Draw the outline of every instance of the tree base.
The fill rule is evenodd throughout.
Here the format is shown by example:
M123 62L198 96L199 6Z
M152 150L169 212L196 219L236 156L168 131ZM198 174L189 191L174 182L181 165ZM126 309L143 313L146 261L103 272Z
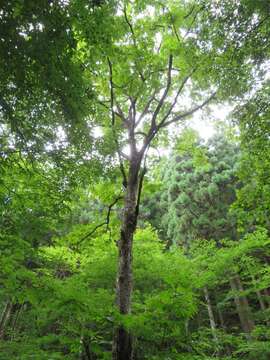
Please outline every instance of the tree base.
M122 327L117 328L115 332L113 348L113 360L132 360L133 358L133 342L132 335L125 329L121 326Z

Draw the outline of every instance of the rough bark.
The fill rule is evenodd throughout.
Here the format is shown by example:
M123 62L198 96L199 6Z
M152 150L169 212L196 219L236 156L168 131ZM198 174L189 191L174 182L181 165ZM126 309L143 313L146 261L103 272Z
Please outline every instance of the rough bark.
M124 200L124 209L119 243L118 244L118 251L119 249L118 260L117 293L117 303L120 313L124 315L129 314L131 309L132 281L132 253L133 237L136 229L138 213L137 208L137 199L139 179L140 162L136 158L131 161L129 172L125 199ZM133 358L132 335L122 326L116 329L113 353L113 359L118 360L129 360Z
M243 295L239 294L239 293L243 292L243 287L239 276L238 275L233 278L230 279L230 284L231 288L234 292L234 299L236 307L242 328L245 333L249 333L253 330L254 326L254 323L252 319L251 312L248 302L247 297Z

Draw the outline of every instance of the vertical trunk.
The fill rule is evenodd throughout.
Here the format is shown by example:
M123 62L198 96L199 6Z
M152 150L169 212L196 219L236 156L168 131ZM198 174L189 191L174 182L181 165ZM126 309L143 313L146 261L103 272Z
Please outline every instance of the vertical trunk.
M267 318L267 316L265 316L265 312L267 309L267 305L265 304L263 296L260 290L257 290L256 293L260 306L260 307L264 314L265 322L269 328L270 326L270 322Z
M256 289L257 287L257 282L255 276L251 273L253 272L249 271L252 282L253 285L256 290L255 290L260 307L263 312L267 309L267 305L264 300L264 296L262 295L263 291ZM270 323L266 320L268 327Z
M256 293L260 306L261 310L265 311L266 310L266 306L264 302L263 298L260 291L258 290L257 289Z
M4 320L5 322L6 313L8 308L9 302L6 302L2 310L1 316L0 319L0 332L3 326Z
M188 338L189 335L189 320L188 318L185 322L185 333Z
M137 221L137 203L138 181L139 164L135 161L131 161L124 205L124 210L120 236L118 247L119 248L118 259L117 294L117 303L120 313L124 315L129 314L131 309L132 281L132 255L133 237L136 229ZM116 331L114 342L113 359L118 360L129 360L133 358L132 335L123 327L119 327Z
M204 295L207 307L209 319L211 329L213 336L214 341L217 343L218 343L218 340L216 332L216 324L213 311L212 306L210 299L209 293L207 287L206 287L202 290L204 291Z
M254 327L254 323L251 316L251 313L247 298L246 296L240 294L239 296L238 292L243 292L243 289L240 278L238 275L231 279L230 280L230 284L233 291L235 292L234 299L242 328L245 333L250 333L253 329Z
M217 310L218 317L219 323L221 327L225 332L226 328L226 327L222 311L218 305L218 299L216 294L215 299Z
M257 290L256 293L260 307L264 315L265 319L265 321L268 327L270 327L270 321L269 321L265 312L267 309L267 303L266 303L263 295L264 293L263 291Z
M226 328L222 312L220 308L218 306L217 308L218 317L220 324L221 328L224 330L226 330Z
M225 333L226 331L226 327L222 311L218 305L218 298L216 294L215 295L215 301L217 309L218 318L220 326L223 330ZM229 344L223 344L223 346L227 355L230 357L231 355L231 350L228 345Z
M82 360L95 360L97 359L95 355L91 350L89 341L86 339L85 339L82 337L83 350L82 355Z
M264 295L263 297L265 301L265 302L268 306L269 308L270 306L270 288L268 288L270 287L266 288L262 291ZM268 258L269 257L265 257L264 259L266 264L266 267L269 268L270 264Z
M1 340L4 336L6 326L8 323L11 316L12 308L12 303L8 301L5 305L3 311L1 315L0 326L0 338Z
M15 306L13 308L13 314L11 323L11 327L13 335L12 335L14 339L15 333L19 331L18 321L20 317L24 307L24 304L15 304Z

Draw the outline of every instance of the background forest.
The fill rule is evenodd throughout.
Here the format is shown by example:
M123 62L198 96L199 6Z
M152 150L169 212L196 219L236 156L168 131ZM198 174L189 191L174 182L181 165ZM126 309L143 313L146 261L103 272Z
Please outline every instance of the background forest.
M56 360L60 359L169 360L268 360L270 356L270 233L270 4L268 0L158 0L119 1L103 0L0 0L0 343L0 360ZM215 133L205 139L200 136L200 125L212 118ZM224 108L228 114L224 121Z

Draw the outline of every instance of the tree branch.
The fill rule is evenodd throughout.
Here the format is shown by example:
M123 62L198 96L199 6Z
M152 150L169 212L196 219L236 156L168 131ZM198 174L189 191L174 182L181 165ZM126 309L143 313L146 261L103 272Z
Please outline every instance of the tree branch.
M195 5L193 5L190 10L184 17L184 19L186 19L191 15L195 8Z
M116 113L122 120L125 124L127 122L127 120L120 106L116 100L115 102L116 106L118 111L118 113Z
M153 132L153 131L156 127L156 119L160 111L167 96L171 86L171 73L172 69L173 57L171 54L169 57L168 63L167 82L166 87L162 95L161 99L160 99L152 117L151 123L151 127L149 133L149 134Z
M111 111L111 106L106 105L103 101L97 99L97 102L108 110ZM120 118L122 121L123 119L123 118L121 114L120 113L113 110L114 112L114 116L116 116ZM108 101L111 102L111 101L112 100ZM117 104L116 105L117 107Z
M126 173L124 167L123 161L122 161L120 148L115 130L115 114L113 109L114 105L114 94L113 79L113 75L112 64L109 58L110 57L107 57L109 68L109 73L110 93L110 101L111 113L112 129L113 133L114 141L116 145L116 149L120 166L120 170L122 174L123 178L123 184L125 188L127 184L127 178Z
M109 70L109 74L110 92L110 100L111 118L113 128L115 124L115 114L113 109L114 107L114 94L113 81L113 77L112 64L108 56L107 61L108 59Z
M147 169L145 165L144 166L142 169L139 181L138 191L136 207L136 214L138 217L139 211L140 202L142 190L144 177L147 171Z
M135 135L140 135L144 137L147 137L147 134L142 131L138 131L133 134Z
M135 130L136 122L136 102L137 100L133 98L130 97L131 107L132 114L131 112L133 127Z
M142 157L151 141L157 132L159 128L158 128L156 123L156 119L162 107L170 89L171 85L171 76L173 60L173 56L171 55L170 54L168 62L167 81L166 87L160 99L152 117L151 124L150 128L146 137L145 138L144 143L140 151L140 154ZM152 96L153 100L155 100L155 96Z
M152 103L155 99L157 92L157 91L156 89L148 101L143 111L139 117L136 123L135 122L135 127L137 127L146 114L149 112L149 109Z
M192 109L184 113L177 115L172 119L166 122L161 123L157 126L155 126L151 132L151 128L149 132L140 151L142 157L146 149L150 144L152 140L161 128L165 127L169 125L185 118L191 115L197 111L201 109L211 101L215 96L217 92L216 90L215 92L210 95L204 102L199 105L196 106Z
M173 31L179 43L181 43L181 41L177 30L175 26L173 16L170 10L168 9L171 20L171 24L172 24Z
M201 109L211 101L216 95L217 91L216 91L210 95L204 102L196 106L188 111L177 115L172 119L168 121L161 124L159 124L159 128L165 127L169 125L185 118L191 115L197 111Z
M165 122L170 115L176 104L179 96L181 93L185 85L192 75L196 70L196 68L194 68L183 80L180 86L174 99L174 100L169 108L169 109L159 124L158 127L161 127Z
M144 153L144 160L143 167L141 171L139 182L138 191L136 207L136 214L138 217L139 213L140 202L142 190L144 177L147 171L146 165L146 161L149 148L149 146L145 149L146 151Z
M106 224L106 233L109 229L110 219L111 212L113 207L119 200L123 199L123 196L118 196L108 207L108 209L105 221L95 226L92 231L87 234L79 240L76 244L76 246L80 245L83 241L92 236L99 228L105 226Z
M132 40L135 48L137 48L137 43L135 33L132 25L128 18L126 10L126 6L125 5L123 10L124 14L124 17L127 24L130 30L132 36ZM140 77L143 83L144 82L146 81L146 80L142 72L138 69L137 68Z
M126 154L120 150L119 151L120 155L127 160L130 160L130 157Z
M137 47L137 43L135 35L132 24L131 23L128 18L126 10L126 6L124 6L123 13L124 11L124 16L125 20L128 25L130 29L131 35L132 33L132 38L134 46Z

